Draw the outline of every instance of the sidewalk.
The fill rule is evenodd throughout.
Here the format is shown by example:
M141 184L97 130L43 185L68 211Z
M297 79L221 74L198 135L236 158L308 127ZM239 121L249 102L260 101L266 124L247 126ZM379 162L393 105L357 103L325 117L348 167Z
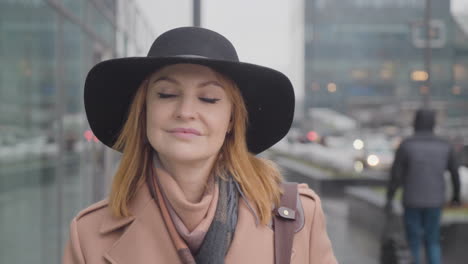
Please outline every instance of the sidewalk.
M340 264L378 264L379 252L379 241L376 241L367 231L348 223L347 217L348 211L348 207L346 201L343 199L337 199L323 198L322 200L323 208L325 213L328 233L337 259Z

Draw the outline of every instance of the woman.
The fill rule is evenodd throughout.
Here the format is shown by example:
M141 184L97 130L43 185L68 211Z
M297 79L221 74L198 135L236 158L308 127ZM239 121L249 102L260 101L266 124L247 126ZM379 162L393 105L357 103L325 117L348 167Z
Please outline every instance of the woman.
M235 49L229 41L218 33L202 28L184 27L168 31L155 40L147 57L115 59L99 63L88 74L85 86L85 107L90 127L102 143L124 153L114 179L109 199L97 203L79 213L71 223L70 238L65 250L64 263L273 263L275 254L272 209L278 207L282 195L281 175L272 163L254 156L278 142L289 130L294 113L294 93L290 82L286 76L274 70L251 64L239 62ZM298 216L294 228L291 263L336 263L326 231L323 213L318 196L305 185L299 185L300 198L294 210Z

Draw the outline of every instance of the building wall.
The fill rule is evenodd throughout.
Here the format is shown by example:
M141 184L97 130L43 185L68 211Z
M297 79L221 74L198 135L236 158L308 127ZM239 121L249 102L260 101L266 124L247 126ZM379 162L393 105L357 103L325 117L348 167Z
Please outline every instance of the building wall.
M119 56L143 55L148 47L148 36L153 36L152 29L139 13L139 8L133 1L99 0L6 0L0 2L0 263L60 263L64 243L68 237L68 226L72 217L81 209L105 196L118 156L95 140L88 126L83 107L83 87L86 74L93 65L101 60Z
M398 123L395 113L420 107L426 83L413 78L414 71L425 71L424 29L423 24L425 12L425 0L394 1L390 0L329 0L306 0L305 31L305 80L306 108L315 107L331 107L343 112L354 114L356 118L363 116L361 110L377 114L386 112L391 114L387 116ZM430 73L431 83L429 94L434 107L443 111L446 116L458 116L466 114L468 109L461 107L462 102L468 98L468 87L462 87L460 93L453 89L453 69L457 56L454 40L456 34L464 34L457 30L450 11L450 1L432 1L431 15L434 26L434 40L430 42L432 46L432 68Z

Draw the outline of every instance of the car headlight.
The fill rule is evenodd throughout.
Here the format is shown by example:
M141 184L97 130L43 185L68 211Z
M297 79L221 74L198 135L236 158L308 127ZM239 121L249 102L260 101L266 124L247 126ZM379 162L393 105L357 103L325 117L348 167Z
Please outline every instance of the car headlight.
M380 162L380 160L378 156L373 154L372 154L367 157L367 164L370 166L377 166Z
M364 142L360 139L355 139L353 143L353 147L357 150L359 150L363 149L364 145Z
M363 171L364 167L364 165L362 161L355 161L354 164L354 168L355 172L360 173Z

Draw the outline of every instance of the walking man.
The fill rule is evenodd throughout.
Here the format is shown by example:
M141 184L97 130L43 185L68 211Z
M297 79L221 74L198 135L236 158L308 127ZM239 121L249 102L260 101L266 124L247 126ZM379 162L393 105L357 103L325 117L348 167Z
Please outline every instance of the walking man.
M460 182L458 171L458 164L453 147L446 141L434 134L435 118L435 111L426 109L419 109L416 114L414 121L414 135L403 140L396 152L388 186L386 210L392 211L392 200L396 190L401 185L403 189L404 224L407 240L415 263L420 264L420 252L421 242L424 241L426 257L429 264L441 264L440 233L440 224L441 214L445 201L445 188L444 173L447 169L451 175L453 190L452 205L459 205Z

